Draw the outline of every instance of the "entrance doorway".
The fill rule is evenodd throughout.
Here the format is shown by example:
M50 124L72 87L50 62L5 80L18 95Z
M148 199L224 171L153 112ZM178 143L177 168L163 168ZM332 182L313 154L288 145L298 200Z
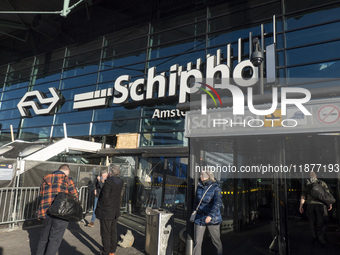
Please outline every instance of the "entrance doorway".
M268 249L277 254L304 254L305 247L310 247L311 238L307 237L310 232L306 215L301 215L298 210L300 201L301 191L308 176L305 171L300 172L277 172L269 178L259 176L255 177L239 171L235 173L217 172L215 174L217 180L220 184L222 191L223 209L223 220L221 231L228 250L236 249L240 255L245 248L254 247L254 254L268 254ZM195 139L191 145L194 162L193 166L233 165L239 170L242 166L294 166L298 167L307 165L311 167L316 164L326 165L335 169L329 174L320 173L318 177L326 182L336 197L339 197L339 174L336 170L336 164L339 164L339 147L338 136L313 134L311 135L277 136L246 136L234 138L223 138ZM338 203L333 205L333 210L329 212L329 250L336 244L334 235L340 240L336 231L339 226L339 218L336 212L340 210ZM302 235L307 240L302 244L299 240ZM320 247L313 247L309 249L317 249Z

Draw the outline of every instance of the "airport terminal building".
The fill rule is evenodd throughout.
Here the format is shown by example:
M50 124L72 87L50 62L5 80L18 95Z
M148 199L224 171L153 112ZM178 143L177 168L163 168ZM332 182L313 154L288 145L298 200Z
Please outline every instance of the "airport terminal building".
M67 137L101 144L101 149L94 153L69 151L53 155L53 161L96 165L121 164L129 193L127 199L133 214L144 215L146 207L169 209L190 235L190 224L185 222L192 209L193 195L198 177L197 166L232 166L238 169L242 166L295 166L295 174L276 173L269 176L250 176L245 173L219 172L216 176L222 190L223 208L222 239L226 249L230 247L241 255L247 245L254 248L254 254L267 254L269 250L277 254L297 254L301 252L298 239L301 234L309 231L306 218L297 212L307 167L316 166L330 174L320 174L330 187L335 196L339 198L340 130L340 88L338 83L340 76L340 5L339 1L267 0L221 1L217 0L113 1L103 0L81 1L68 13L54 14L40 13L47 10L52 11L63 9L61 1L38 1L28 6L17 0L11 0L11 6L1 2L0 11L9 11L0 18L0 146L15 140L53 144ZM222 116L230 117L236 108L233 97L237 91L247 98L252 87L253 114L259 116L255 109L269 109L276 98L282 99L292 94L297 101L305 90L306 105L282 112L279 99L275 111L254 119L234 119L234 126L213 128L206 116L218 116L221 123L228 124ZM330 214L330 245L335 245L336 229L340 226L339 203L335 203ZM251 61L255 51L262 53L263 58L259 66ZM225 78L231 83L227 90L222 88ZM37 13L13 13L13 11L32 11ZM199 81L203 89L193 89ZM216 90L208 90L204 85L212 85ZM277 120L269 122L267 115ZM71 7L79 1L70 1ZM302 240L309 242L309 235Z

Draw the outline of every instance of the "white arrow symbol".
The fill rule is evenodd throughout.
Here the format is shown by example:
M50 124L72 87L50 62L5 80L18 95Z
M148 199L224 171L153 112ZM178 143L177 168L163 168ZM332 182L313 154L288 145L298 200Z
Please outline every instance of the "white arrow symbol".
M22 117L31 116L29 110L25 108L27 107L32 107L33 111L38 115L43 114L47 114L51 112L56 106L58 102L62 100L62 96L58 94L58 90L56 88L52 87L49 90L53 97L45 98L44 94L38 91L35 91L27 92L17 105L21 115ZM40 104L40 105L35 101L29 100L31 101L25 101L28 97L32 97L35 96L38 100ZM51 104L46 108L41 109L43 108L40 107L44 104Z

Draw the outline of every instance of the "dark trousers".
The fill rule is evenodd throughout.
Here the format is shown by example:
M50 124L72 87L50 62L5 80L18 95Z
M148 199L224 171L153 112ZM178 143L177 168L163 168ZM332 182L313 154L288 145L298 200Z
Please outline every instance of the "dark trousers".
M214 225L200 226L196 224L194 225L195 239L193 253L195 255L201 255L202 253L202 245L204 234L207 227L212 240L212 242L216 249L217 255L222 255L223 253L222 243L220 237L220 225Z
M322 204L308 204L307 207L307 216L308 214L310 228L312 232L313 238L317 238L320 240L324 240L326 232L327 226L326 224L327 214L326 206Z
M101 218L100 223L100 232L102 240L103 247L103 251L102 254L105 255L109 255L109 253L113 253L116 251L117 245L117 219L103 220Z
M69 222L61 219L49 217L47 219L43 220L43 228L41 232L37 247L36 255L56 255L60 246L62 240L66 229L67 229Z

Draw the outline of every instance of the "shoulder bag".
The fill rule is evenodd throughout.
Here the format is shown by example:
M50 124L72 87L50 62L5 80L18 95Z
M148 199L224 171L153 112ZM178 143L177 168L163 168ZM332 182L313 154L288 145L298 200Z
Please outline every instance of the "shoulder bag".
M320 183L314 182L316 183L314 183L307 185L308 193L317 200L323 203L328 206L329 205L335 203L336 201L332 194L325 189Z
M68 193L64 192L59 192L53 201L51 205L48 210L48 214L56 217L62 219L73 222L77 222L83 219L83 211L82 207L80 203L76 197Z
M194 211L192 213L189 220L190 222L194 222L195 221L197 212L200 205L203 199L207 192L212 186L213 185L210 185L203 195L198 205Z

